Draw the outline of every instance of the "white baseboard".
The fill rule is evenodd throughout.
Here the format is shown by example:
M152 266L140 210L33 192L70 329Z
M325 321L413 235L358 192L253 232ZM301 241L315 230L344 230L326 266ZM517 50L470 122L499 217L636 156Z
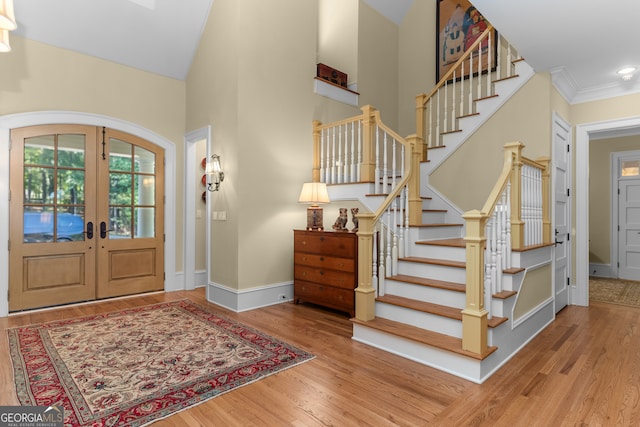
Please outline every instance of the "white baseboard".
M615 277L612 270L611 265L607 264L595 263L589 263L589 276L602 277L607 278L611 278Z
M293 282L288 282L264 286L243 290L237 290L215 283L210 282L207 286L206 295L208 301L236 312L242 312L285 302L289 302L293 300Z

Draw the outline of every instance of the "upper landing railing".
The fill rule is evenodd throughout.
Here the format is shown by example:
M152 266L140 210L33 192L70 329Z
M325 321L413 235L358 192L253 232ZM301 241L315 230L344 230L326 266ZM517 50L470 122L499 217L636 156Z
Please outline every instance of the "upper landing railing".
M516 50L506 39L498 35L496 41L496 33L490 24L483 33L457 61L453 64L436 85L428 94L421 94L416 97L416 134L424 140L425 148L423 160L427 160L427 148L434 148L442 146L442 136L448 133L457 132L461 130L458 125L458 119L476 114L476 101L496 96L494 82L511 78L515 76L514 63L520 59Z

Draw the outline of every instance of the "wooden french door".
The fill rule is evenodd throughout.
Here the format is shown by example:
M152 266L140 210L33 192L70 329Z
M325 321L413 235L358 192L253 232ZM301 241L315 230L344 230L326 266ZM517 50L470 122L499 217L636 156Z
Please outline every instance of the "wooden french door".
M75 125L46 125L15 129L11 133L9 310L14 311L164 289L164 151L152 143L123 132L98 127Z

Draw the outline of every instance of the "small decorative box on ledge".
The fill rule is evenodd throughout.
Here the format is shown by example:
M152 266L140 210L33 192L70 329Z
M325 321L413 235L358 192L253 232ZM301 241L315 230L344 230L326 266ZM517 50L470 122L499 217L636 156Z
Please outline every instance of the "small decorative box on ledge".
M321 63L317 63L317 77L338 85L342 87L347 88L348 81L347 74Z

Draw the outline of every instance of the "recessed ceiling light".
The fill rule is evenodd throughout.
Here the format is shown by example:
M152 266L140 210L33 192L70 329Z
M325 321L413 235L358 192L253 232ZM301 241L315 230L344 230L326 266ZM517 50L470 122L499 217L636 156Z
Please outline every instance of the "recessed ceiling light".
M636 72L636 67L626 67L617 71L618 74L621 75L629 74L634 72L635 70Z

